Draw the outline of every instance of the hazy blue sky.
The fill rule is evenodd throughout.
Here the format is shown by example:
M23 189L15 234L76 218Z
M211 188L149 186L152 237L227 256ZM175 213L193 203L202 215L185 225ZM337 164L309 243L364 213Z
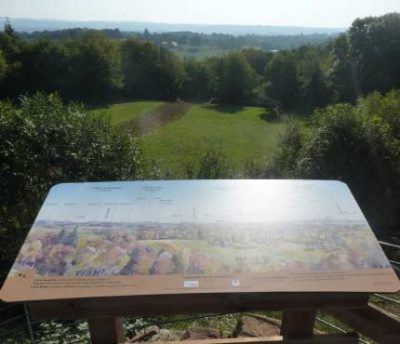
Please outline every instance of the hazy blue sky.
M45 18L79 20L139 21L171 23L239 24L260 25L281 25L331 27L348 27L356 17L363 17L371 15L381 15L388 12L400 11L400 0L196 0L192 1L186 0L0 0L0 16L34 18Z

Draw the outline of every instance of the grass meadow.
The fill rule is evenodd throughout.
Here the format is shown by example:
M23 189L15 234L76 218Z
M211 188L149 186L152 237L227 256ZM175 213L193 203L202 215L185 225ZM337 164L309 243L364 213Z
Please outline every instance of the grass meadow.
M121 124L125 122L135 120L139 116L163 104L163 102L159 101L137 101L133 102L128 102L118 103L112 104L95 110L104 110L110 115L112 124L117 125Z
M246 107L224 106L205 104L193 104L181 117L168 121L162 125L145 133L141 137L144 150L145 160L176 177L184 176L185 168L211 148L217 149L225 155L228 166L235 173L240 173L248 162L263 163L275 150L280 136L283 132L286 125L283 121L270 121L266 119L267 115L265 108L257 107ZM103 108L111 117L113 125L130 126L136 121L161 107L164 103L155 101L136 101L134 102L114 104Z

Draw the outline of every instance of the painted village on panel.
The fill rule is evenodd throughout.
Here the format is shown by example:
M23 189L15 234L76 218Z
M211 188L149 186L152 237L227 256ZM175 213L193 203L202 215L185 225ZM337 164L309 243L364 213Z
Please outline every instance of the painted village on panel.
M36 222L20 252L12 270L12 275L23 269L31 269L39 276L100 276L123 275L180 274L223 274L253 272L259 273L294 272L320 272L340 270L353 270L367 268L384 268L390 266L365 222L344 222L328 220L260 223L197 223L123 223L89 222L85 223L59 222L41 220Z

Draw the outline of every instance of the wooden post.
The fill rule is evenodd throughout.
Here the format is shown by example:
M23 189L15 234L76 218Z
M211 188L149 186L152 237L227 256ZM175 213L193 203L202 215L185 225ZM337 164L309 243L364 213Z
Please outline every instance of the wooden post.
M122 319L120 318L93 318L88 320L90 336L91 340L91 344L116 344L121 343L125 341L123 330Z
M281 335L285 337L309 336L313 334L314 324L315 324L316 310L287 310L283 312L283 315L281 329Z

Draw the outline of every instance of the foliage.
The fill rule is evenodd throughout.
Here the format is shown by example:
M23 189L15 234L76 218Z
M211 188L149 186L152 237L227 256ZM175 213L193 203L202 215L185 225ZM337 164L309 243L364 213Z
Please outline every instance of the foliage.
M77 99L88 101L102 100L116 93L121 86L120 64L118 50L116 43L100 33L93 31L89 31L83 36L78 39L55 42L44 40L29 42L23 40L10 30L6 30L0 33L0 48L3 52L9 71L5 79L0 85L1 95L16 98L22 93L34 93L38 91L50 92L58 91L69 99Z
M366 94L375 90L386 92L393 88L400 88L400 67L398 63L400 59L400 13L392 13L379 17L369 17L355 20L348 33L351 47L350 51L352 63L354 64L357 84L361 93Z
M294 108L298 96L299 88L299 84L296 61L293 53L289 52L283 52L275 55L267 64L265 70L265 76L268 81L266 93L279 104L279 106L285 109L290 109Z
M232 53L220 59L214 59L211 68L212 72L211 87L215 96L221 104L238 105L249 104L249 95L254 85L254 73L248 63L242 55L237 53Z
M6 61L4 55L0 49L0 81L4 78L7 72L8 66Z
M221 146L211 146L207 148L207 149L199 159L198 167L191 171L189 170L187 171L188 177L195 179L221 179L229 177L228 167L225 154L223 152Z
M285 110L295 110L305 113L311 113L315 108L325 106L330 103L332 96L332 89L328 67L331 63L330 51L325 48L313 47L304 46L294 51L284 51L276 54L267 62L264 73L266 82L266 87L265 92L273 106Z
M259 50L270 50L293 49L297 48L303 45L317 45L328 41L335 37L335 35L323 34L263 35L237 35L217 33L208 34L184 31L170 32L150 32L146 29L142 32L135 32L121 31L118 29L104 29L99 31L108 37L114 39L118 39L137 38L141 40L146 40L160 46L164 46L178 53L186 53L195 48L202 47L206 47L213 51L220 51L229 52L251 46ZM28 40L37 40L41 39L62 40L66 38L78 38L86 34L90 29L78 28L60 30L27 32L18 33L18 35Z
M292 121L288 123L288 124L283 134L281 135L276 152L272 157L268 168L267 175L269 177L292 178L296 176L297 168L297 159L301 148L303 143L303 134L298 123Z
M331 77L333 102L348 102L353 103L356 99L357 95L356 88L356 81L353 63L350 57L350 42L347 34L341 34L332 44L332 50L333 62L330 73L331 73Z
M322 34L281 35L256 35L252 34L244 35L239 35L216 33L209 34L185 31L177 32L168 32L160 33L146 31L142 33L126 33L126 35L132 36L150 41L158 45L163 45L176 52L187 52L190 48L203 47L208 47L213 51L223 51L227 53L249 47L253 47L259 50L269 51L272 50L295 49L303 45L313 45L322 44L332 39L336 35ZM177 45L170 44L174 41Z
M292 50L269 51L267 41L277 38L257 36L207 35L185 32L159 34L147 32L134 34L122 33L117 30L98 30L78 29L55 32L19 35L7 23L0 35L0 97L10 97L16 99L19 95L39 91L49 92L58 91L63 97L92 103L120 97L169 100L216 101L223 104L272 106L285 111L293 111L309 114L316 108L339 102L355 102L357 96L376 90L383 92L400 87L400 69L397 62L400 58L400 14L394 13L379 17L371 17L355 20L348 32L317 45L294 45ZM197 50L212 46L229 53L201 60L180 59L181 44ZM307 38L293 36L297 41L307 43Z
M271 170L280 173L284 177L295 177L321 179L338 179L347 183L366 214L376 232L381 236L388 235L396 229L400 221L400 210L398 206L400 198L400 91L393 91L384 96L378 93L374 93L363 99L359 99L357 106L352 106L348 104L337 104L315 112L309 129L304 136L290 126L279 146L279 149L272 162Z
M117 43L103 34L93 31L89 31L81 38L77 40L66 41L64 45L67 52L67 62L68 74L64 75L68 88L62 88L63 94L72 99L79 99L89 101L103 100L111 95L116 94L122 87L121 63Z
M156 99L176 99L183 74L183 69L181 64L175 55L148 42L142 42L132 39L128 39L121 43L122 64L124 79L124 93L130 97L134 97Z
M31 97L21 97L19 108L7 102L0 102L0 178L1 195L0 220L2 275L7 271L17 252L49 188L56 183L70 181L135 179L141 176L140 148L135 137L129 136L123 131L112 128L108 119L104 116L85 113L79 106L73 105L64 106L59 97L53 94L48 96L37 94Z
M180 94L184 99L194 101L208 101L213 95L211 88L211 84L210 80L212 71L210 67L208 61L196 61L192 59L184 59L184 69L185 73Z
M265 52L261 50L252 48L247 48L249 49L243 49L241 52L242 55L246 60L251 67L257 74L262 75L264 72L265 67L268 61L273 57L273 53L269 52Z
M296 61L298 61L298 76L300 97L297 103L297 108L301 111L308 113L312 112L315 108L327 106L331 101L332 96L331 81L330 82L326 66L331 64L330 53L323 49L303 47L296 52Z
M35 339L38 343L55 344L67 344L72 342L82 343L89 342L90 338L88 324L86 321L49 321L47 322L42 322L38 325L38 329L34 332L36 333Z
M4 26L3 32L0 32L0 48L2 59L3 69L5 69L5 65L8 65L8 72L4 78L0 79L0 93L1 97L13 95L18 91L18 83L23 81L20 76L21 60L21 52L26 46L23 41L18 38L10 24L7 22Z

